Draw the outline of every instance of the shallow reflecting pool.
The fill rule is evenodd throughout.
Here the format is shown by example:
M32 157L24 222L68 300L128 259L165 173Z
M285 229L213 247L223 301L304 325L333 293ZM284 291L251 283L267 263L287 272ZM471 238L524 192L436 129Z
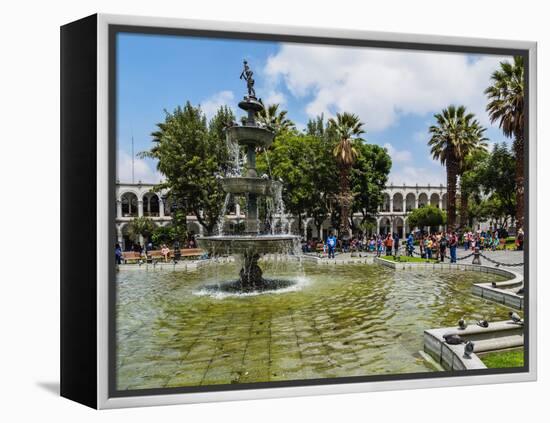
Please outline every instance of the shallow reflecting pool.
M498 276L466 271L396 271L377 265L355 264L345 265L276 265L263 263L265 276L293 282L277 292L241 296L217 290L217 281L232 281L238 273L238 264L211 265L196 271L185 272L133 270L122 271L117 274L117 384L118 390L256 382L435 371L418 353L423 349L423 330L430 328L455 325L462 315L473 322L477 319L502 320L507 318L508 309L469 294L473 282L501 281Z

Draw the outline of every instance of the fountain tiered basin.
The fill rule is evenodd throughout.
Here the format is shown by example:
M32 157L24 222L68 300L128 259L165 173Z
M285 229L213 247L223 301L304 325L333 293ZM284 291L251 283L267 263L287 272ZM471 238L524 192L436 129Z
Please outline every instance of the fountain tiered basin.
M238 140L239 144L244 145L251 145L259 147L267 147L272 144L274 137L274 133L264 128L256 126L234 126L229 128L228 127L229 136L233 139Z
M245 235L222 234L197 238L198 246L207 251L213 257L235 255L240 257L242 262L238 284L236 288L243 292L258 291L264 290L270 285L270 281L263 278L261 269L258 263L261 256L267 254L288 254L297 250L298 237L288 234L260 234L260 223L258 217L258 197L266 197L281 201L282 183L271 179L267 176L259 177L256 170L256 148L268 148L273 142L275 134L267 128L259 126L256 122L256 114L264 109L262 103L250 95L239 102L239 107L249 113L245 124L241 126L231 126L226 129L229 140L242 146L246 147L246 174L222 178L221 182L224 190L227 194L246 198L246 204ZM223 229L223 221L219 226ZM270 223L271 228L275 227Z
M297 237L292 235L260 235L254 236L240 235L220 235L222 236L200 237L198 240L200 247L210 252L215 256L237 254L247 255L252 254L285 254L294 250L295 244Z
M223 179L222 180L222 185L225 192L233 194L246 194L246 193L265 196L268 195L272 195L283 187L281 182L268 179L260 179L256 177L228 177Z

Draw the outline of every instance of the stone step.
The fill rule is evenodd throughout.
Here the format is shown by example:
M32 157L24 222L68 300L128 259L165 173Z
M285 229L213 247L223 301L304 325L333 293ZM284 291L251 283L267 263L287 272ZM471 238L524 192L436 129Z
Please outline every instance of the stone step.
M512 335L496 338L483 340L479 340L474 342L474 352L477 353L487 352L492 351L520 347L524 345L524 337L521 335Z

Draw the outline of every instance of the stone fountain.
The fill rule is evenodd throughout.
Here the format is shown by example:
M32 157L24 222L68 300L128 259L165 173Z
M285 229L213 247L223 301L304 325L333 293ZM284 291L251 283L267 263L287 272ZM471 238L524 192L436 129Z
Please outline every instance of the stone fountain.
M265 176L259 178L256 168L256 151L257 147L266 148L272 144L275 134L269 129L260 126L256 121L256 114L263 110L264 106L256 97L254 86L253 73L245 60L241 78L247 82L248 93L239 104L239 108L247 112L246 122L242 125L233 125L226 129L228 138L246 148L246 162L244 175L225 177L221 180L224 191L228 194L247 198L246 207L245 234L241 235L230 235L222 233L216 236L198 237L197 241L199 247L209 252L210 256L231 255L237 255L242 257L242 266L239 277L239 289L246 292L262 289L269 285L262 275L262 271L257 262L263 254L286 254L295 251L299 237L284 233L280 234L260 234L260 225L258 213L258 200L261 196L280 199L282 183Z

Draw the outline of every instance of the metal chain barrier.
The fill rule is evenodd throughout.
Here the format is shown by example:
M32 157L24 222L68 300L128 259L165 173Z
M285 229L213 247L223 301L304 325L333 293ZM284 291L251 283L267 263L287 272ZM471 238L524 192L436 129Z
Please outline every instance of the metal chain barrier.
M519 263L507 263L499 262L496 260L490 258L480 252L480 256L484 258L490 262L497 265L497 266L510 267L514 267L523 266L524 264L523 262Z
M510 267L517 267L522 266L525 264L523 262L519 263L508 263L500 262L491 258L480 252L479 255L497 266ZM474 255L473 251L472 253L466 255L462 257L458 257L457 256L456 261L461 261L470 258L474 256ZM412 254L421 257L423 256L415 250L413 250ZM445 255L445 259L446 258L451 261L451 257L449 255Z

